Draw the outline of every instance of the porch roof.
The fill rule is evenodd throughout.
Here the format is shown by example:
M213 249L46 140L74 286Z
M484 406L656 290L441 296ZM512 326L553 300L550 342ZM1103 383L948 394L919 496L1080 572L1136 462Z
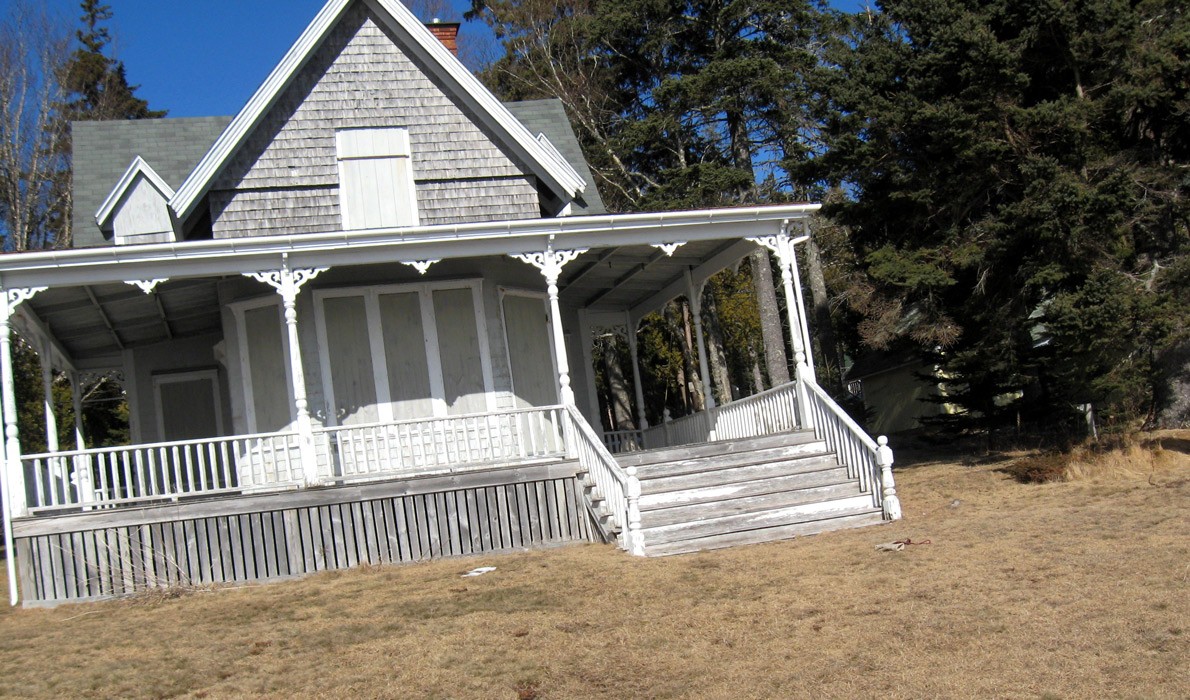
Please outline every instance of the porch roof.
M279 269L285 260L291 268L331 267L534 253L549 249L586 251L564 268L558 284L564 305L638 318L686 292L687 273L696 285L750 252L755 244L746 239L775 235L790 221L807 217L819 208L815 203L790 205L657 213L572 217L199 241L22 253L0 256L0 285L5 289L48 287L20 308L18 326L56 341L57 364L79 368L109 366L124 348L215 331L221 327L216 284L221 277ZM163 280L147 294L125 282Z

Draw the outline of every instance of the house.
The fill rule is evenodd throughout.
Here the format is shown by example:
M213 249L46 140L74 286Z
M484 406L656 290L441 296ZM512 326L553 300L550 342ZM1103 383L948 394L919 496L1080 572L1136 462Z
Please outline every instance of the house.
M546 101L501 105L434 35L450 35L450 27L422 25L396 0L330 0L237 116L75 125L75 249L0 256L0 359L5 427L5 525L12 601L38 604L112 597L161 586L267 580L356 565L500 551L578 540L614 541L635 555L665 554L796 535L899 517L887 444L871 439L819 388L802 354L792 384L628 435L600 436L590 356L591 328L625 326L632 341L640 318L680 295L692 300L704 384L709 384L697 305L705 279L763 245L782 263L794 349L809 347L796 281L794 227L818 208L814 204L624 215L605 213L560 105ZM13 328L41 352L44 364L70 373L121 371L131 410L131 446L89 447L80 425L76 446L50 445L47 454L21 454L10 355Z

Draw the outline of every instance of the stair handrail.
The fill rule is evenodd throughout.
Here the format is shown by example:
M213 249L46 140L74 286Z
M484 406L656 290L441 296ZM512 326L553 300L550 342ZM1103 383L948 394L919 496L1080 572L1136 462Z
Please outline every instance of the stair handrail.
M880 435L875 440L831 398L812 376L807 365L799 353L796 369L797 380L805 392L803 413L809 419L807 427L812 426L818 438L824 440L831 451L835 453L852 478L859 478L861 486L866 491L870 484L877 484L872 490L886 520L900 520L902 515L892 470L894 458L886 436Z
M568 456L578 460L602 494L614 523L619 527L622 533L621 547L635 555L644 556L644 546L639 503L641 488L635 467L622 468L578 409L572 405L566 405L571 429L567 440Z

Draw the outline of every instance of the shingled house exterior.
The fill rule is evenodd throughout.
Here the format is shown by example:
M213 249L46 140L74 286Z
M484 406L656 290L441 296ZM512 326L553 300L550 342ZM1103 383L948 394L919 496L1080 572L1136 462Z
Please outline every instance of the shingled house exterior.
M572 541L613 541L635 555L660 555L799 535L899 518L887 441L870 439L817 385L809 362L792 235L816 204L622 215L606 214L561 105L554 100L501 104L437 38L451 29L425 26L394 0L330 0L240 113L234 117L75 124L75 249L0 256L0 359L5 427L5 528L13 605L116 597L155 587L267 580L356 565L494 552ZM698 305L705 280L761 245L773 251L782 267L797 380L721 407L708 394L707 410L650 428L644 420L639 376L635 382L639 430L601 434L590 344L592 329L623 327L635 356L635 329L645 315L684 295L692 304L703 386L710 386ZM90 448L79 425L76 446L57 446L51 410L47 454L21 454L10 355L12 329L39 351L46 365L69 373L121 372L130 409L131 446Z

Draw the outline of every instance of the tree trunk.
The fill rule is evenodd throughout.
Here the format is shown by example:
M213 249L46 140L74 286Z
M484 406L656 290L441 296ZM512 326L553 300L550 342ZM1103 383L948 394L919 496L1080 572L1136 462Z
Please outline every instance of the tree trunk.
M758 356L754 347L749 347L749 353L751 360L751 367L753 395L759 393L764 390L764 384L763 375Z
M759 248L749 256L759 311L767 373L770 387L788 383L790 379L783 329L767 249Z
M682 318L683 361L685 373L687 380L687 390L691 398L691 403L694 413L704 410L705 406L700 379L701 375L697 360L697 348L694 341L689 303L683 301L680 306Z
M842 380L841 367L836 336L833 328L828 297L819 249L815 240L812 236L806 243L807 258L806 262L813 307L811 313L813 321L811 338L818 346L816 357L823 370L822 374L830 381L836 381L841 388Z
M611 337L606 340L606 346L603 355L605 373L608 389L608 399L611 409L612 426L614 430L630 430L636 428L631 409L631 404L622 369L620 358L618 337Z
M712 381L716 389L715 396L718 405L726 404L733 400L732 382L728 366L722 333L719 323L717 308L714 294L710 290L710 285L707 285L707 290L704 294L702 307L704 336L707 347Z

